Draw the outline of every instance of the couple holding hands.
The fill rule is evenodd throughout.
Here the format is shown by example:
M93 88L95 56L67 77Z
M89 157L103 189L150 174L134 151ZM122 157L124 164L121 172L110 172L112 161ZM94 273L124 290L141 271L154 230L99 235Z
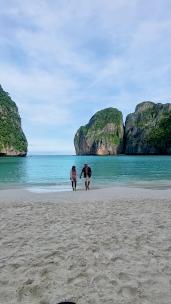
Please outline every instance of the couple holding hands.
M81 172L80 177L81 178L83 174L85 181L85 189L88 190L89 190L91 175L92 173L91 168L87 165L89 164L85 164ZM77 181L77 171L75 166L72 166L70 173L70 178L72 185L73 191L76 191Z

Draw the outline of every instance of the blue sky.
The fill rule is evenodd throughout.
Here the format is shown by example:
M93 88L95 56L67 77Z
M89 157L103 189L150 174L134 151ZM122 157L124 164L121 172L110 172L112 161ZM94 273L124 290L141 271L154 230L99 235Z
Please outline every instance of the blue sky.
M10 93L13 100L17 103L22 120L22 125L29 143L29 153L36 153L43 152L65 154L74 153L73 139L75 133L79 126L85 124L96 111L110 106L116 107L123 112L124 117L129 113L134 111L136 104L145 100L150 100L163 103L171 101L171 0L165 0L73 0L32 0L28 1L18 0L0 0L0 82L3 88Z

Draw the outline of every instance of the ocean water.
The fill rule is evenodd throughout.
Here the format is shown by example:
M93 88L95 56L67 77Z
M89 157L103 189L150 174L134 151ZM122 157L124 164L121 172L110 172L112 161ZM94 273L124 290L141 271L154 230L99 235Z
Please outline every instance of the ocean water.
M163 189L171 187L171 156L91 156L71 156L41 155L39 156L27 156L26 158L6 157L0 157L0 189L9 188L25 188L37 192L60 191L71 190L70 181L70 170L73 165L76 165L78 174L79 176L84 163L87 163L92 167L92 180L91 184L92 188L116 186L135 186L148 188L151 187ZM84 186L83 180L78 179L78 188L83 188Z

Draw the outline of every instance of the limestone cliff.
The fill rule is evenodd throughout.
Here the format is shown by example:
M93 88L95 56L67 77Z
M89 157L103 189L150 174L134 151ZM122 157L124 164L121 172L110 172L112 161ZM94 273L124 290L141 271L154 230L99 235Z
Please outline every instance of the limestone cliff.
M122 113L114 108L108 108L103 110L99 111L92 117L87 125L80 127L75 136L74 141L75 149L77 155L111 155L118 154L123 152L123 136L124 132L123 123Z
M142 102L136 106L135 112L127 116L125 126L125 154L171 154L171 104L162 104L160 103L156 104L152 102Z
M3 90L1 86L0 87L0 156L25 156L27 153L27 141L21 127L21 121L16 104L11 99L8 93Z

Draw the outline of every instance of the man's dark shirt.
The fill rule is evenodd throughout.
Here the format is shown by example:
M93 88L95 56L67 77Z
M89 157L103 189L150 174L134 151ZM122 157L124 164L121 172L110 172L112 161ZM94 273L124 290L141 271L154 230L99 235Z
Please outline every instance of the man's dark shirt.
M83 173L84 178L86 178L88 176L90 179L92 172L90 167L84 167L82 170L80 177L81 177Z

